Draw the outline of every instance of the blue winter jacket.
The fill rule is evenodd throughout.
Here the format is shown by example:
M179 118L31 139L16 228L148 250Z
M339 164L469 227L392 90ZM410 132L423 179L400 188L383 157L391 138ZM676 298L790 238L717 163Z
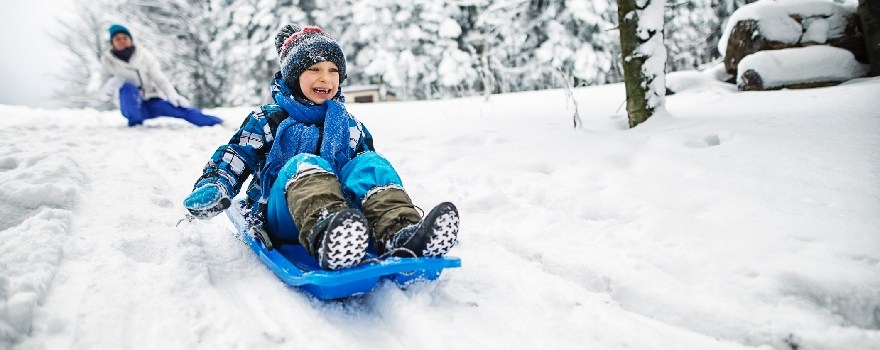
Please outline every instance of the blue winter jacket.
M249 220L254 224L264 225L266 199L262 196L264 189L260 188L261 172L264 167L279 125L289 114L276 104L266 104L251 112L227 144L218 147L205 167L202 175L195 184L194 189L205 183L217 183L224 187L231 198L238 194L245 180L251 175L254 175L246 190L246 204L250 210ZM350 119L349 126L352 136L358 131L358 141L353 148L352 157L368 151L374 151L372 136L364 125L355 119ZM277 85L283 83L277 74L272 87L277 92ZM318 149L308 153L318 154Z

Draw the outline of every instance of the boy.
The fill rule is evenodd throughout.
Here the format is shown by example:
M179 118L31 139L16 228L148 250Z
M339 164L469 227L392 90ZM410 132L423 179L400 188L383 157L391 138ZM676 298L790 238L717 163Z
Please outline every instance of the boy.
M268 232L268 247L275 244L302 244L324 269L337 270L357 265L363 259L371 239L377 253L398 256L443 256L455 244L458 235L459 215L455 206L447 201L438 205L422 218L403 188L400 177L388 161L374 151L370 132L345 109L340 85L346 77L345 57L339 45L318 27L286 25L275 38L281 69L274 82L273 94L276 104L264 105L250 114L228 144L220 146L204 169L192 192L183 204L197 218L210 218L227 208L247 177L255 175L248 188L249 225Z

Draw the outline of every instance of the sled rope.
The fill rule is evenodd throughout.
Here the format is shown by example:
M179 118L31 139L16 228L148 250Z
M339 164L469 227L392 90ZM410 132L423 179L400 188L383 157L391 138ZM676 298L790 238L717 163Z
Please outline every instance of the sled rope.
M363 263L380 263L388 257L393 254L397 252L403 252L407 253L413 257L418 259L418 256L412 250L402 247L398 248L395 248L375 258L364 259Z
M185 221L188 223L190 223L195 220L195 217L191 214L186 214L183 218L179 220L175 226L175 227L179 227L181 223L182 223Z

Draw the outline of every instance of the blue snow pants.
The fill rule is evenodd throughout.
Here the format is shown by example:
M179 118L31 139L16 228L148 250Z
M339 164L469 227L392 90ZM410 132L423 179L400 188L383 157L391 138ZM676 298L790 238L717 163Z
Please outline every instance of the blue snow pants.
M169 116L183 119L197 126L210 126L224 122L223 120L214 116L203 114L200 110L193 108L178 107L165 100L158 98L154 98L144 101L141 98L139 89L134 85L130 83L124 83L119 91L120 109L123 116L128 119L128 126L134 126L142 124L144 120L155 118L161 116Z
M378 187L393 185L402 187L402 182L397 172L388 161L376 152L365 152L355 157L342 168L337 176L350 208L360 209L360 205L369 191ZM275 238L290 242L298 242L299 234L288 207L286 199L286 186L289 180L295 176L298 171L317 167L332 173L332 168L326 160L316 155L303 153L291 158L280 171L277 178L271 187L266 210L266 214L270 233Z

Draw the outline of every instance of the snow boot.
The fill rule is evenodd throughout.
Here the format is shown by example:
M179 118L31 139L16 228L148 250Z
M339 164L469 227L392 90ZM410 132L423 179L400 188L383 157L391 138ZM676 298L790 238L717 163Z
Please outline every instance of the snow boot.
M365 255L369 237L367 221L359 211L349 209L337 179L332 173L310 169L297 175L286 186L286 200L294 222L299 232L299 240L311 256L317 259L321 268L328 270L338 270L359 264Z
M391 255L402 257L414 255L420 257L437 257L445 255L457 241L457 237L459 226L459 217L457 209L452 203L443 202L433 208L419 223L405 227L394 234L385 244L385 251L396 251Z
M458 212L454 205L445 201L433 209L422 219L404 190L398 187L391 187L377 191L368 196L363 205L365 215L373 231L377 252L383 254L390 251L392 256L405 257L419 257L424 256L433 257L445 255L456 242L459 224Z
M344 209L344 210L331 214L318 222L314 228L310 231L307 239L308 249L318 261L321 268L327 270L338 270L354 266L360 263L364 258L368 244L368 233L367 222L361 213L353 209Z

